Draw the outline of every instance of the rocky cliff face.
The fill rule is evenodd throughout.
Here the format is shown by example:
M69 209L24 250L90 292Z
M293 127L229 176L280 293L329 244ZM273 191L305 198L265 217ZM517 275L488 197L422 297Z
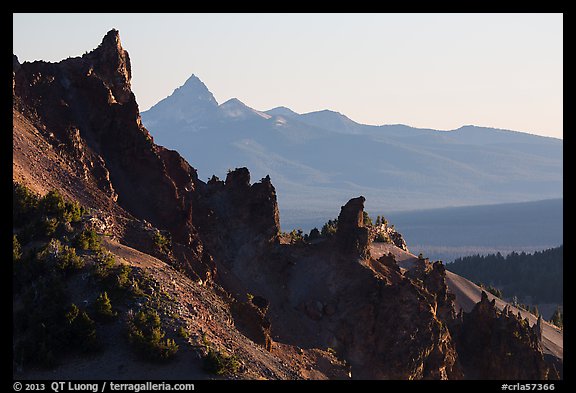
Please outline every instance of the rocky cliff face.
M495 307L494 299L491 303L483 291L481 300L470 313L464 313L459 326L454 330L458 331L457 338L461 362L467 370L470 378L481 379L522 379L527 380L558 379L559 375L556 369L545 362L541 347L541 334L538 330L539 324L530 329L528 322L505 310L501 312Z
M290 245L279 242L279 215L275 189L268 176L252 184L247 167L230 171L224 181L214 177L206 183L199 180L195 170L176 152L157 146L141 123L137 103L130 87L131 69L128 53L122 48L118 32L114 30L107 33L99 47L81 57L66 59L59 63L34 62L21 64L13 58L14 117L24 130L14 134L15 146L25 148L30 141L22 136L31 134L39 144L34 151L50 150L48 163L43 168L43 177L67 176L52 184L66 184L68 194L79 198L103 215L109 231L138 250L158 257L184 272L228 305L232 321L225 322L280 359L293 349L329 349L349 364L353 378L386 379L545 378L551 375L543 362L536 334L514 318L497 314L484 298L470 314L455 316L452 294L447 291L444 265L420 259L414 269L404 273L391 255L373 259L369 250L371 236L363 221L364 196L352 199L341 208L336 236L317 244ZM215 328L211 318L206 318L201 329ZM406 247L400 235L392 239L398 247ZM23 163L34 159L24 153L17 158ZM166 245L159 248L158 238Z
M273 220L276 202L267 198L259 199L258 212L250 211L231 213L227 201L235 200L226 193L237 193L237 198L244 198L256 190L269 188L267 179L250 186L246 170L240 169L229 174L225 183L215 179L208 181L206 205L214 206L214 217L227 217L227 224L221 218L211 233L216 233L218 227L226 227L225 238L205 240L207 247L218 249L215 254L225 258L219 272L223 285L231 290L239 300L247 292L266 299L269 323L261 323L261 317L254 315L250 324L245 321L249 311L243 302L235 319L239 326L251 326L248 330L258 344L268 345L263 332L267 328L276 342L288 343L305 348L329 348L350 364L353 378L368 379L451 379L463 377L448 326L436 317L437 303L435 296L424 287L404 276L393 259L372 260L368 251L368 231L362 222L364 197L354 198L343 206L338 221L338 232L334 238L315 245L289 245L276 242L277 221ZM199 226L201 234L207 227ZM230 231L228 223L236 230Z
M158 228L169 230L174 241L190 249L188 254L189 263L202 264L202 246L192 222L192 197L197 179L196 172L176 153L155 145L149 133L141 124L138 106L130 87L131 69L128 52L122 48L118 31L112 30L107 33L99 47L79 58L69 58L59 63L33 62L14 67L14 105L16 109L31 119L38 129L43 130L49 141L75 166L83 181L95 184L106 195L134 217L148 221Z
M238 168L227 174L226 180L222 181L214 177L207 183L198 182L195 204L203 214L195 216L194 224L198 227L204 242L214 255L227 267L232 267L237 256L247 252L259 254L271 244L277 242L280 229L278 208L275 190L268 176L259 182L250 185L250 174L247 168Z

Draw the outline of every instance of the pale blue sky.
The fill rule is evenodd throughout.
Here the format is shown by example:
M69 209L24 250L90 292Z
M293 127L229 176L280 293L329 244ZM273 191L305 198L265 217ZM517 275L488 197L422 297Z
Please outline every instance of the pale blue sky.
M80 55L95 48L109 29L119 29L123 46L129 52L132 63L132 86L141 110L145 110L169 94L193 73L207 85L219 103L235 97L259 111L283 105L301 113L324 109L331 109L345 114L355 121L367 124L402 124L447 130L470 124L509 129L563 138L563 14L40 14L14 14L13 51L21 61L43 60L54 61Z

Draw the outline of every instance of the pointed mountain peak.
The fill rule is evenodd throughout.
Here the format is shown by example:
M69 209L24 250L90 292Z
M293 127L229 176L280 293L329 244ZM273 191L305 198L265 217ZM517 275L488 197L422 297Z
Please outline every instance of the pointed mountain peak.
M185 82L181 87L192 88L200 87L201 88L208 90L206 86L195 74L191 74L191 75Z
M193 73L182 85L174 90L171 95L158 102L149 110L172 107L168 111L171 117L175 115L174 110L179 113L178 118L187 114L195 116L199 113L207 110L212 111L217 109L218 104L213 95L204 83Z
M182 85L174 90L171 95L158 102L147 111L143 113L143 117L147 122L147 126L151 126L160 119L181 120L187 122L192 122L202 118L208 118L215 115L218 110L218 104L213 95L204 83L193 73Z
M213 95L209 90L205 84L193 73L185 82L183 85L174 90L172 96L180 96L184 97L188 100L196 100L208 102L211 105L216 106L218 105Z

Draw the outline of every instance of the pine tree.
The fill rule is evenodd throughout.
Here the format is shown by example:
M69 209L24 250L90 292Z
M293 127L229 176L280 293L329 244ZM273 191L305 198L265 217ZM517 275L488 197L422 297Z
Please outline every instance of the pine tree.
M117 313L113 311L112 306L110 300L106 291L99 295L99 296L96 300L94 306L97 316L103 319L110 319L116 317Z
M558 327L563 328L563 312L560 311L560 307L558 307L553 314L550 320L551 323Z

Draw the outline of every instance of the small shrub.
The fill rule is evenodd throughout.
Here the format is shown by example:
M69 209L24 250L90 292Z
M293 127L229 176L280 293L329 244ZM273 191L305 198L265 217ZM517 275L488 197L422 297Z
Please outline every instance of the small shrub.
M176 354L179 348L173 339L168 338L164 339L166 333L162 330L160 318L157 312L151 308L145 311L140 311L136 314L130 313L127 320L128 334L129 339L135 350L150 360L163 361L170 359Z
M218 375L228 375L235 374L239 371L240 364L236 356L227 354L213 349L209 347L208 352L203 361L204 370L210 373Z
M373 226L373 222L371 218L367 212L365 211L363 211L363 222L364 226Z
M72 303L68 311L66 312L65 317L70 325L71 324L72 324L76 318L77 318L80 312L79 308L73 303Z
M112 306L110 300L106 291L99 295L94 304L94 308L97 318L104 321L113 319L117 316L117 312L113 311Z
M172 248L171 241L168 237L164 236L160 231L156 231L154 234L154 244L157 251L163 254L169 254Z
M320 233L322 237L327 238L333 237L336 234L337 230L338 220L337 218L333 220L330 220L326 223L323 226Z
M36 215L39 201L39 196L31 191L26 187L19 183L13 182L13 215L14 225L17 226L28 223L33 216Z
M37 254L37 259L42 262L45 262L48 266L52 266L61 271L71 271L78 270L84 267L84 260L77 255L75 248L64 245L57 239L51 239L40 253Z
M311 241L315 240L321 237L320 232L317 228L313 228L310 232L308 236L308 240Z
M44 215L54 217L61 217L64 215L66 206L65 201L61 194L55 190L50 190L45 196L41 198L39 202L39 206L40 212Z
M51 239L37 255L37 259L41 261L48 261L57 258L63 246L61 242L57 239Z
M390 243L391 242L389 237L380 232L379 231L375 237L374 242Z
M286 234L290 241L290 244L300 244L304 243L303 231L300 229L296 230L294 229L290 233Z
M97 279L101 281L109 277L116 263L114 256L108 252L100 252L95 256L94 261L94 273Z
M130 266L123 264L116 266L111 265L115 259L110 255L101 262L96 262L94 269L96 279L100 281L101 287L115 298L124 297L129 294L128 290L131 284L131 272L132 270Z
M57 190L52 190L39 200L38 206L41 213L46 216L55 218L61 222L76 222L80 221L82 216L87 212L77 201L70 202L65 200L63 196Z
M143 297L145 296L145 292L140 288L140 284L138 280L135 279L130 287L130 294L131 294L133 298Z
M130 282L130 277L131 269L128 265L122 264L117 270L117 272L115 276L115 285L117 289L126 289L128 286Z
M13 262L15 263L21 259L22 255L22 251L21 246L16 235L13 235Z
M87 213L86 209L77 202L73 201L74 202L65 202L65 221L70 222L77 222L81 221L82 216Z
M189 338L189 332L182 326L180 326L177 331L178 336L179 336L185 339Z
M79 270L84 267L84 260L77 255L75 248L64 245L56 259L56 267L61 270L70 271Z
M22 310L13 314L13 324L15 345L14 350L18 354L15 358L23 364L34 364L46 367L56 366L59 355L69 348L68 342L69 336L67 332L68 325L63 317L67 300L66 288L61 276L47 272L36 278L31 286L29 282L23 286L21 299L23 303Z
M558 307L553 314L550 320L551 323L558 327L562 329L563 327L563 313L560 309L559 307Z
M94 230L89 229L85 229L76 237L75 242L76 247L82 250L88 250L97 252L101 250L100 241L99 237Z
M100 348L101 344L98 339L94 321L90 318L86 311L82 311L74 304L71 305L65 315L69 328L68 330L69 334L70 343L85 352L91 352Z
M50 237L54 235L58 227L59 223L57 219L53 218L43 217L44 218L39 221L37 234L39 234L44 237Z

